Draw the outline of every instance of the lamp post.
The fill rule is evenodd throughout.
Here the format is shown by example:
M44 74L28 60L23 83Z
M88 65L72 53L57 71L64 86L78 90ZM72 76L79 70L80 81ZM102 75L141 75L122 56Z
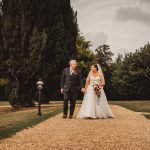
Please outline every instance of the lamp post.
M40 116L41 116L41 96L44 83L43 82L40 78L38 82L37 80L36 86L37 85L39 95L38 102L38 111L37 115Z

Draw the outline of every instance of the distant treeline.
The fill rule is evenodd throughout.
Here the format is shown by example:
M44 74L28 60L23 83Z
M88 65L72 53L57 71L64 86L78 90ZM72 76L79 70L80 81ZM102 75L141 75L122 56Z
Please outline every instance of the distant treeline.
M129 100L140 99L149 99L150 101L150 45L148 42L146 45L137 50L133 53L131 52L124 55L126 56L118 55L118 58L117 56L116 61L110 65L109 69L105 71L106 74L106 78L108 81L106 88L106 89L109 99L125 99ZM108 74L110 75L107 76L107 73Z

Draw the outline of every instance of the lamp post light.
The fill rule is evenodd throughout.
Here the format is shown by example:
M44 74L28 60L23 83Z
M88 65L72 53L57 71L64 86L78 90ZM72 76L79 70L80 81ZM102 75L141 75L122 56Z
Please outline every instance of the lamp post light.
M2 0L0 0L0 16L4 15L3 14L2 9L3 4Z
M39 95L38 102L38 111L37 115L40 116L41 116L41 96L44 83L43 82L40 78L38 82L37 80L36 86L37 85Z

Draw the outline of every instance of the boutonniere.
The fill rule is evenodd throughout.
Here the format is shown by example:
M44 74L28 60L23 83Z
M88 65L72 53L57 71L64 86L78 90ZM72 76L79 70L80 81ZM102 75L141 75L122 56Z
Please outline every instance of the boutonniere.
M78 74L76 70L74 70L73 74L77 75Z

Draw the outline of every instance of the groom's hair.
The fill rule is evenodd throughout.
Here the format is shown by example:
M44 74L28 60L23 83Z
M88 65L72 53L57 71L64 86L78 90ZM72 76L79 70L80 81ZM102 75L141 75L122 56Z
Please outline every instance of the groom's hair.
M74 59L70 60L69 64L71 64L73 62L77 63L78 62Z

